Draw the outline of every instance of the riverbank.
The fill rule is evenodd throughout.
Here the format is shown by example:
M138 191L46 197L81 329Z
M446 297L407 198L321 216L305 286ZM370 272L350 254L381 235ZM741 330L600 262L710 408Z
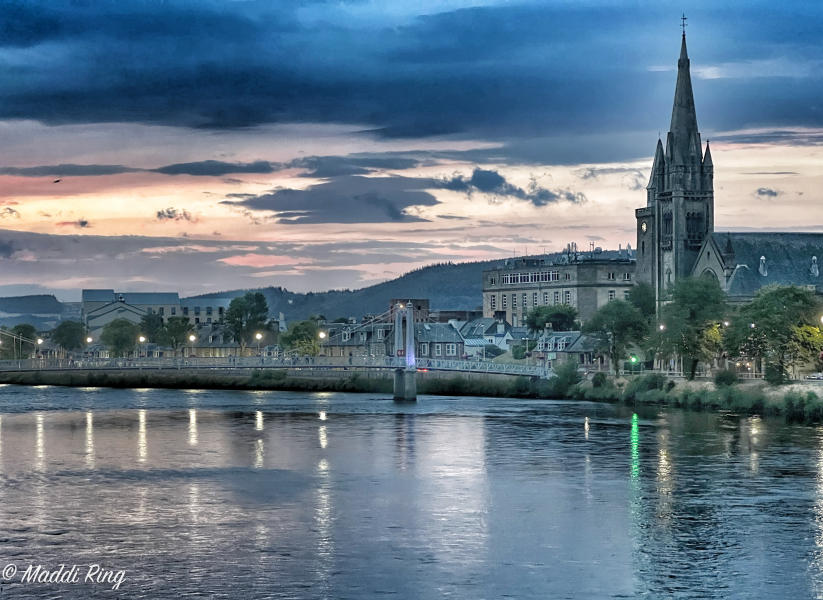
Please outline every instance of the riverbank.
M698 410L729 411L743 414L769 416L781 416L792 422L818 423L823 421L823 387L812 384L795 384L779 386L772 386L763 381L740 382L732 385L717 385L708 381L675 381L657 373L625 379L604 378L599 381L580 383L569 388L569 397L580 400L599 401L639 406L657 406Z
M418 394L423 395L464 396L484 396L529 399L571 399L639 406L658 406L696 410L729 411L742 414L784 417L791 422L823 423L823 388L810 384L798 384L774 387L761 381L740 383L728 386L718 386L711 382L672 380L660 374L645 375L628 378L599 377L592 381L577 382L573 374L567 373L545 380L524 377L470 376L428 372L418 374ZM73 387L260 390L349 392L391 394L393 385L390 373L356 372L344 374L327 372L322 376L299 376L286 370L260 369L246 372L225 372L202 370L180 370L32 371L0 372L0 384L47 385Z

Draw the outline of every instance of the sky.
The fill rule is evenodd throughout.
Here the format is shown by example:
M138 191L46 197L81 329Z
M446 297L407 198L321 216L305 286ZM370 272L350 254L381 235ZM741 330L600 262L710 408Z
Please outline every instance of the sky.
M669 2L456 0L247 0L7 0L0 21L0 294L54 293L62 300L78 300L80 288L174 291L187 295L230 289L281 286L297 292L364 287L434 262L482 260L561 250L568 242L612 248L635 243L634 209L643 205L655 142L668 131L680 45L682 9L688 18L687 37L698 120L703 140L710 139L715 170L715 229L823 231L823 41L823 7L817 2Z

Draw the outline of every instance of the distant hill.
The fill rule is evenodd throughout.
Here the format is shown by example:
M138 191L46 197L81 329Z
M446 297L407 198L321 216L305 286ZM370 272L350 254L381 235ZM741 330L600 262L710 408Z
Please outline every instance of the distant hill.
M27 323L34 325L38 330L47 330L53 328L63 318L66 310L64 304L60 302L52 295L27 295L29 296L5 297L0 299L0 325L7 327L12 327L18 324Z
M295 293L280 287L261 288L273 317L282 312L288 321L300 320L314 314L324 315L328 319L353 316L359 319L366 314L379 314L388 309L389 301L393 298L429 298L432 309L448 309L465 310L479 308L482 303L482 272L500 260L465 263L449 263L427 266L410 272L396 279L357 290L338 290L314 293ZM226 292L200 295L196 297L241 296L248 290L234 290Z

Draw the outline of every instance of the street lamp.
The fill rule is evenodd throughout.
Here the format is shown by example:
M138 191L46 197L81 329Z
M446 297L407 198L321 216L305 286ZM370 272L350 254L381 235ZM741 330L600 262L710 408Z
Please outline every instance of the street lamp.
M662 331L666 330L665 329L665 325L661 323L659 326L659 330Z
M141 345L145 343L146 339L145 336L141 335L138 337L138 341ZM145 355L145 351L144 349L144 353Z
M258 357L260 354L260 342L263 336L262 333L258 332L254 336L257 341L257 347Z
M196 337L193 333L188 336L188 339L192 346L190 349L190 356L193 356L193 346L196 339Z
M93 340L91 336L88 336L86 339L86 343L89 344L91 344Z

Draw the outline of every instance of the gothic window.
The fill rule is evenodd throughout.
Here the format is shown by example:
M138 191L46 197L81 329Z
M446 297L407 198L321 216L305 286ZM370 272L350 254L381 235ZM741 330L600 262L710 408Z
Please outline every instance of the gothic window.
M673 230L672 219L672 213L664 213L663 218L663 231L664 235L672 235Z
M694 240L702 238L703 228L703 215L699 212L691 212L686 214L686 227L688 239Z

